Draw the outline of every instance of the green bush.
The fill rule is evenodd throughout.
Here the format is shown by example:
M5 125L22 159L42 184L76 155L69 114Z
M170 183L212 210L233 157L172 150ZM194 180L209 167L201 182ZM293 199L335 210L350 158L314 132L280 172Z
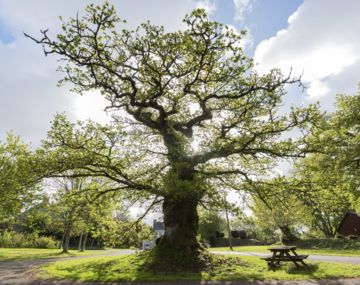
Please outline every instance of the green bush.
M295 243L300 247L302 248L317 249L327 248L332 249L340 249L349 250L353 249L355 250L360 249L360 240L354 240L346 238L323 238L321 239L309 239L299 240L299 241Z
M39 237L37 233L30 233L32 234L24 233L20 233L12 231L4 231L0 236L0 247L9 248L16 248L14 247L21 248L56 248L56 242L53 238L41 236Z
M42 236L35 240L34 245L35 248L44 248L51 249L49 248L54 248L58 247L55 245L57 244L55 240L53 238L49 237Z

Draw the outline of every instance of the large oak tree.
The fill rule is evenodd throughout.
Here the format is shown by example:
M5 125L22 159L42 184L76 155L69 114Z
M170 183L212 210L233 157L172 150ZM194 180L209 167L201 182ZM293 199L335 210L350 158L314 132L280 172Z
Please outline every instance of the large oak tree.
M304 151L302 139L292 139L282 135L296 127L304 127L314 114L314 108L302 109L293 109L286 115L278 115L286 84L300 83L299 79L283 76L279 70L273 70L265 75L256 74L252 60L245 55L241 46L243 33L238 33L228 26L209 20L205 11L198 8L184 18L185 29L167 33L164 28L147 23L142 24L134 31L128 30L111 5L105 4L101 6L88 5L85 17L72 18L62 24L63 32L55 37L50 36L48 30L43 30L41 39L26 35L43 46L45 55L55 54L61 57L61 69L64 73L63 83L71 83L75 92L83 93L90 90L98 90L108 101L108 110L113 110L115 115L111 124L103 126L92 123L84 123L79 126L72 125L62 116L56 117L44 151L52 154L54 163L46 166L51 175L70 169L77 169L76 175L103 176L113 181L115 186L108 191L125 191L134 196L153 200L152 206L161 202L164 216L165 234L157 248L159 250L171 247L177 252L197 254L201 249L196 238L198 223L197 206L201 204L222 201L217 191L235 184L237 180L246 179L279 157L301 156Z

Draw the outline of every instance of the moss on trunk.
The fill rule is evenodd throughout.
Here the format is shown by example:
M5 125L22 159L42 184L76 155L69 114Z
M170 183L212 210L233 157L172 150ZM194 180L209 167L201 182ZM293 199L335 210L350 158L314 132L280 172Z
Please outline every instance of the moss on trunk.
M194 199L175 200L171 199L164 199L163 208L165 231L164 235L153 250L151 256L151 265L155 270L178 271L179 269L189 271L200 271L207 267L210 262L206 251L200 244L197 239L197 234L199 218L197 211L198 202Z

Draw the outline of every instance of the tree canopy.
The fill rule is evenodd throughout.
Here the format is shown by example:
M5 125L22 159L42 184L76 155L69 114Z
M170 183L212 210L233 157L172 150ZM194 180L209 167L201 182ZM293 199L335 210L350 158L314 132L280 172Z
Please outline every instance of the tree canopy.
M36 192L36 185L37 179L33 176L28 159L30 155L30 151L27 145L22 142L20 138L9 132L5 143L0 142L0 219L0 223L11 224L16 216L26 204L31 202L35 198Z
M109 101L107 109L115 112L110 125L104 126L90 122L73 125L62 115L57 116L41 153L51 159L45 168L49 176L66 175L68 170L76 170L71 176L101 176L113 181L111 191L125 191L137 197L153 198L155 204L162 202L165 227L165 234L157 249L168 247L194 252L200 248L196 238L198 224L197 205L219 202L219 189L233 186L239 181L265 171L278 157L301 157L306 151L304 137L288 138L283 134L297 127L305 130L309 122L319 116L315 105L302 109L293 108L286 114L278 114L286 84L300 84L300 79L282 75L277 68L262 76L255 71L253 61L245 55L241 43L245 34L220 23L210 20L204 10L198 8L184 18L185 29L168 33L162 26L155 26L148 22L142 24L134 31L127 29L124 21L118 18L113 6L107 3L102 6L88 5L85 16L70 19L62 24L62 33L53 38L45 29L40 39L26 35L43 46L45 55L55 54L60 56L60 69L64 75L60 83L71 83L74 91L86 95L86 91L97 90Z
M307 155L296 162L288 176L275 179L259 179L254 182L243 185L250 192L254 193L255 197L262 202L254 203L255 209L253 213L265 229L266 225L278 224L279 219L284 218L289 225L294 225L294 217L296 223L306 230L308 235L316 236L335 237L338 227L346 212L352 212L360 210L359 203L359 173L360 169L359 150L359 121L360 96L356 95L337 95L335 110L321 116L313 123L306 140L314 152ZM285 203L292 212L288 212L283 207L282 199L287 196ZM301 209L300 213L295 209Z

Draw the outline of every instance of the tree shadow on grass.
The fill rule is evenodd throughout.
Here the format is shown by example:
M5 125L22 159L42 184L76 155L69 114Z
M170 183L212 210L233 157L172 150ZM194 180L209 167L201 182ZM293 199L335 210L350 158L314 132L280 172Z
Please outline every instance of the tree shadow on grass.
M289 274L297 274L308 275L312 276L318 269L320 267L316 264L307 264L307 266L298 267L294 266L291 266L285 271Z
M313 263L311 264L306 264L306 266L302 265L298 267L293 264L283 264L282 262L282 264L274 266L268 267L268 270L276 272L276 271L280 271L284 270L287 272L285 273L294 274L312 274L316 271L317 271L319 267L318 265Z
M0 261L22 261L31 260L46 259L59 258L63 257L64 258L71 257L75 257L78 255L71 253L64 253L61 251L57 252L43 253L31 254L27 255L25 254L21 256L20 255L14 256L12 256L0 255Z
M140 281L144 280L149 281L167 281L190 280L201 280L201 270L188 256L180 254L176 257L170 254L169 256L158 255L157 251L151 251L149 252L143 252L139 254L135 257L133 262L136 268L136 272L134 272L134 280Z
M116 263L117 265L117 260L108 260L110 261L97 262L89 261L85 263L83 263L77 266L72 267L71 270L67 269L70 273L68 277L68 278L77 280L82 279L84 279L82 277L88 273L91 272L91 279L94 281L105 281L110 280L111 276L117 271L112 269ZM121 281L123 280L118 280Z
M85 279L97 282L116 282L136 282L166 282L179 281L185 284L215 284L211 279L220 280L215 282L226 282L226 284L239 284L241 279L241 284L274 284L266 281L272 278L266 274L268 270L266 266L257 266L250 262L245 261L240 258L233 258L218 256L214 256L213 265L205 270L174 270L174 265L169 261L163 263L161 267L152 267L153 262L151 254L142 252L138 254L109 259L105 258L83 262L77 265L65 264L59 269L65 273L59 278L77 280ZM316 279L315 273L319 267L317 264L309 264L308 267L298 268L291 264L285 264L273 271L279 271L281 277L282 272L294 276L294 278ZM318 285L324 283L314 283Z

